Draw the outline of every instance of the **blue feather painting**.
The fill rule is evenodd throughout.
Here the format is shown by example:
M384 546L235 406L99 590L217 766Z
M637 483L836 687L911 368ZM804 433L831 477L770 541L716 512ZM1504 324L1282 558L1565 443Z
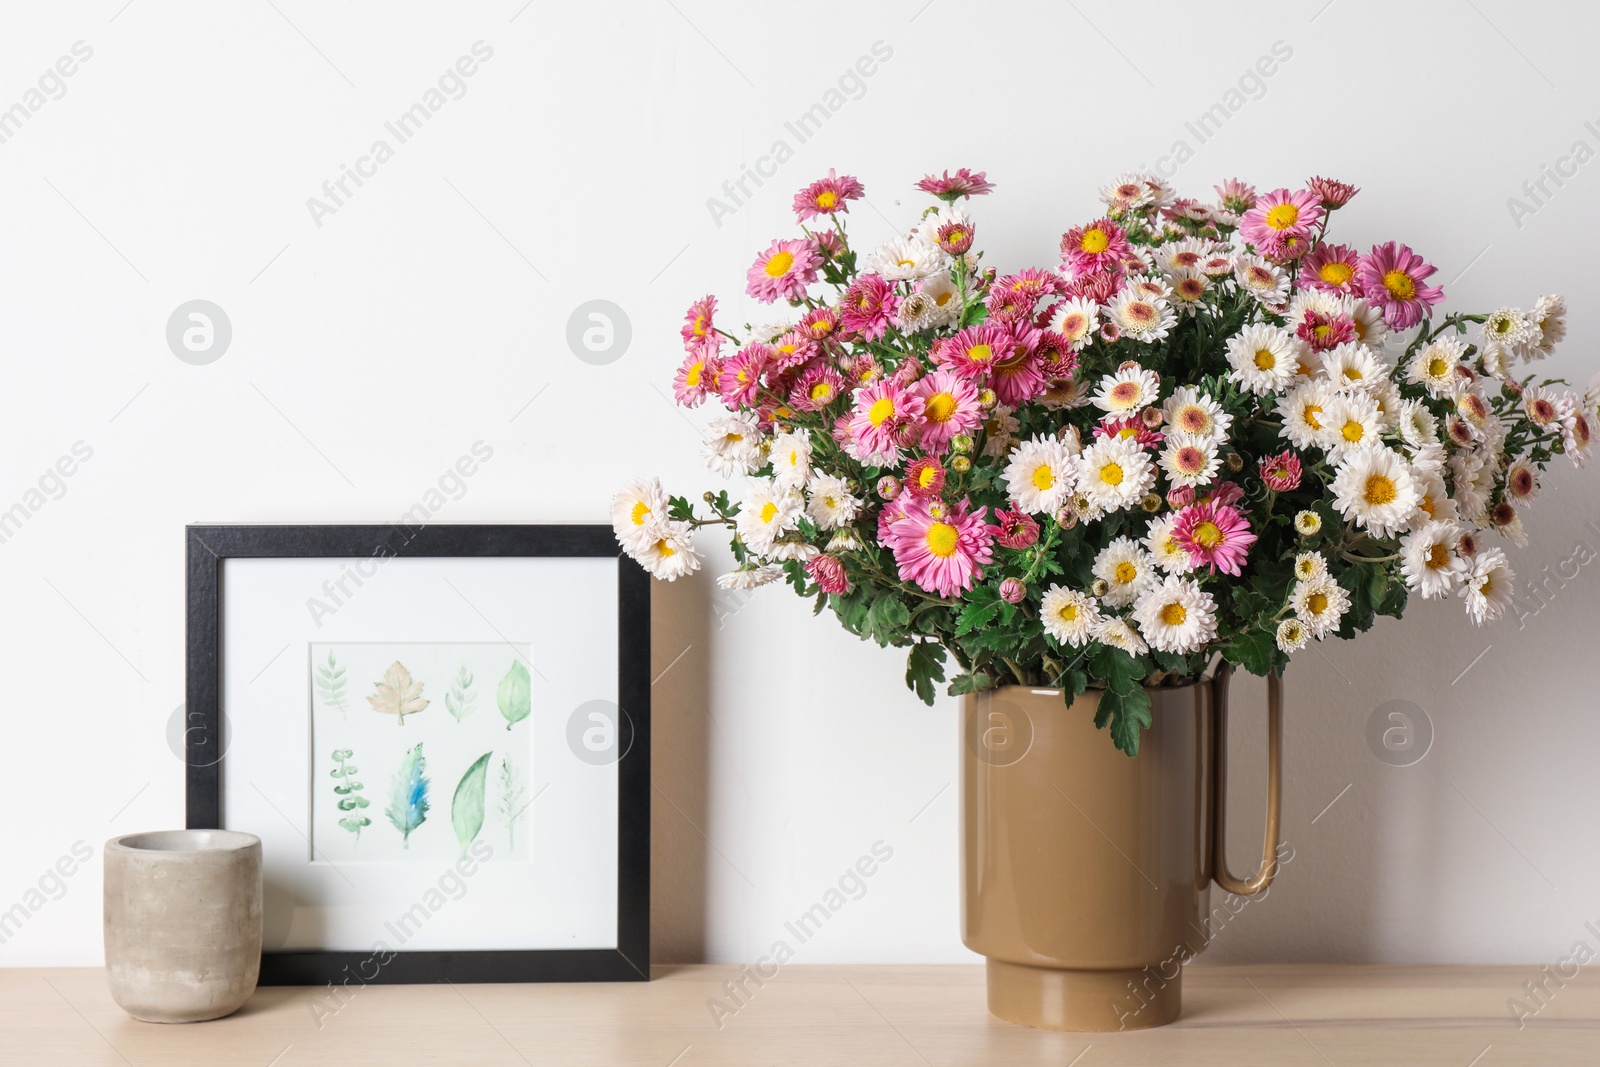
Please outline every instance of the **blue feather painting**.
M403 835L402 846L409 848L409 835L425 822L429 808L428 795L429 780L425 775L426 764L422 744L418 743L404 758L394 777L389 805L385 812L393 826Z

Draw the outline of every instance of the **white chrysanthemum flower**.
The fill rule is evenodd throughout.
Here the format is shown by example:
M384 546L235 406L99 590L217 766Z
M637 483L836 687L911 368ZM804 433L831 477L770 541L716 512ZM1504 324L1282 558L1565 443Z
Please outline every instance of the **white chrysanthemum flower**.
M812 444L808 430L798 430L776 435L772 438L769 453L775 481L783 489L791 489L803 486L810 477Z
M1125 172L1118 175L1110 182L1100 187L1098 193L1099 199L1109 207L1127 211L1144 206L1153 200L1155 193L1143 174L1132 172Z
M1349 300L1342 294L1319 289L1303 288L1294 291L1289 299L1284 315L1287 328L1292 332L1296 332L1304 325L1308 315L1314 313L1324 318L1331 318L1348 314Z
M1539 330L1539 336L1527 352L1526 358L1530 360L1542 359L1552 353L1556 344L1565 338L1567 331L1565 319L1567 308L1563 297L1557 294L1540 297L1527 316Z
M1012 454L1003 474L1010 501L1021 511L1031 514L1052 514L1063 505L1073 490L1076 473L1072 450L1066 442L1053 437L1037 436L1021 443Z
M1040 606L1040 620L1043 627L1058 643L1079 649L1092 639L1095 628L1101 619L1097 605L1093 598L1079 591L1056 584L1050 586L1043 594Z
M1175 575L1169 575L1140 594L1135 603L1132 614L1144 639L1155 649L1173 653L1187 653L1197 651L1216 636L1216 620L1215 601L1193 579Z
M1415 472L1439 473L1443 470L1446 459L1446 453L1443 445L1438 440L1425 440L1408 450L1408 458Z
M1348 593L1330 576L1325 575L1315 579L1297 583L1291 593L1290 601L1295 614L1318 640L1338 629L1342 617L1350 605Z
M770 555L780 535L797 526L801 511L799 494L777 485L772 479L756 479L751 482L750 490L744 499L736 519L737 532L748 549L760 556Z
M1127 536L1120 536L1107 545L1096 557L1093 567L1093 574L1107 583L1107 590L1101 599L1110 607L1121 607L1131 603L1157 579L1153 557L1142 548L1138 542Z
M928 324L936 326L952 324L959 317L962 307L960 294L951 277L947 272L941 272L918 282L915 290L928 299L931 305L928 314Z
M707 465L711 470L726 477L751 474L762 465L761 432L754 418L742 415L731 415L712 419L708 425L706 442L703 455Z
M769 343L790 332L794 329L794 323L783 321L775 321L763 324L758 324L752 327L747 338L750 342Z
M1488 315L1480 327L1481 349L1498 348L1509 356L1523 356L1537 343L1540 336L1540 328L1519 309L1508 307L1502 307Z
M1156 566L1166 573L1187 573L1193 569L1193 560L1183 545L1171 536L1176 523L1176 514L1172 513L1151 521L1142 543L1152 557Z
M702 562L692 545L692 529L686 521L666 521L652 524L645 540L640 543L633 555L655 578L671 581L698 570Z
M1159 462L1170 483L1176 486L1198 487L1211 483L1221 465L1216 442L1209 438L1183 433L1173 433L1166 436Z
M1523 454L1511 462L1506 471L1504 479L1505 490L1508 498L1518 505L1526 505L1538 498L1540 487L1540 470L1528 454Z
M1374 352L1364 344L1346 343L1322 354L1321 375L1337 388L1366 390L1388 379L1389 368L1379 360Z
M1078 460L1077 475L1077 488L1096 510L1110 512L1136 506L1155 483L1156 472L1150 458L1138 444L1136 438L1104 437L1096 440L1083 451Z
M1322 524L1321 518L1316 512L1308 510L1301 510L1295 515L1294 524L1296 531L1302 535L1308 537L1316 535L1321 530Z
M1257 395L1268 395L1288 388L1298 371L1300 342L1285 330L1265 323L1248 325L1226 343L1226 354L1232 370L1229 377L1242 388Z
M1325 415L1321 420L1327 427L1323 442L1331 460L1336 462L1352 451L1377 445L1380 441L1381 433L1380 419L1376 403L1368 395L1358 392L1336 394L1326 406Z
M1468 613L1476 624L1497 620L1512 600L1515 576L1508 564L1504 554L1499 548L1489 548L1480 552L1472 561L1471 569L1463 580L1460 595L1465 599Z
M919 240L901 238L892 240L881 246L869 257L869 269L890 281L912 281L926 278L945 270L947 258L936 246Z
M862 501L850 493L846 480L831 475L818 473L812 478L807 488L807 499L806 513L819 530L834 530L852 523L861 510Z
M632 555L644 542L654 538L655 527L667 521L667 496L657 478L631 481L613 497L611 514L615 535L620 545Z
M1400 403L1396 420L1396 428L1402 440L1413 448L1419 448L1427 444L1438 444L1438 425L1437 420L1422 402L1417 400L1405 400Z
M1175 309L1189 315L1197 314L1205 305L1205 299L1213 288L1213 283L1199 268L1189 267L1173 271L1166 278L1172 292L1169 299Z
M1383 315L1383 309L1362 298L1350 299L1348 313L1352 320L1355 340L1376 350L1381 348L1389 338L1391 333Z
M1281 268L1259 256L1247 255L1238 257L1235 264L1234 276L1240 286L1262 305L1269 308L1281 308L1289 292L1289 278Z
M936 246L940 229L949 224L957 225L971 231L973 223L964 210L952 204L944 203L936 210L923 217L916 231L916 240L930 246Z
M1454 336L1446 336L1434 340L1418 351L1405 366L1406 379L1409 383L1423 387L1432 398L1439 399L1453 397L1461 385L1457 372L1465 354L1465 344Z
M1494 485L1494 468L1476 451L1458 451L1449 458L1449 466L1452 495L1462 517L1476 523L1484 517Z
M1305 648L1310 636L1309 629L1300 619L1291 617L1282 620L1277 627L1276 636L1277 647L1286 654L1291 654Z
M1020 425L1009 408L998 406L989 413L982 426L985 438L981 455L987 458L999 458L1008 454Z
M1075 349L1080 349L1090 341L1099 324L1099 307L1092 299L1081 297L1059 301L1051 310L1050 328L1067 339Z
M941 320L937 316L937 307L929 296L919 291L914 291L903 299L895 316L895 322L903 332L914 333L941 324Z
M864 548L864 544L857 532L853 529L846 527L834 532L826 547L826 551L831 554L846 552L860 551Z
M750 590L770 583L783 577L784 572L781 567L773 564L759 565L751 563L717 577L716 582L720 588L728 590Z
M1418 514L1432 521L1454 521L1459 517L1455 501L1449 497L1439 468L1421 469L1413 462L1414 481L1419 495Z
M1219 443L1225 440L1234 416L1225 412L1215 399L1190 386L1181 386L1162 404L1165 422L1172 430L1210 439Z
M1148 647L1131 625L1121 617L1107 616L1102 618L1095 630L1095 639L1106 645L1117 648L1131 655L1139 655L1148 651Z
M1324 576L1328 573L1326 561L1321 553L1312 551L1307 551L1296 554L1294 565L1294 573L1297 581L1306 581Z
M820 549L802 540L796 535L790 535L778 540L773 547L766 555L772 560L806 562L820 554Z
M1397 432L1403 399L1398 386L1393 381L1386 379L1362 391L1365 395L1370 397L1376 406L1378 412L1380 429L1386 434L1393 434Z
M1198 237L1186 237L1180 240L1161 245L1155 251L1156 266L1169 274L1182 270L1202 269L1208 260L1220 251L1225 251L1214 240Z
M1410 469L1400 454L1382 445L1356 449L1346 454L1339 464L1331 486L1334 494L1334 505L1342 515L1378 536L1387 536L1394 532L1405 529L1416 512L1419 498Z
M1420 591L1424 598L1434 598L1446 596L1455 591L1471 567L1459 553L1460 529L1455 523L1429 521L1402 538L1400 543L1401 571L1408 588Z
M1146 293L1135 287L1128 287L1118 293L1106 308L1106 317L1118 326L1123 338L1149 344L1165 339L1177 322L1177 316L1167 298Z
M1134 413L1154 402L1158 398L1159 378L1154 373L1134 363L1118 369L1115 373L1103 376L1092 401L1096 406L1113 415L1122 415Z
M1325 381L1315 380L1301 383L1279 399L1276 410L1283 423L1280 435L1299 448L1322 447L1327 440L1330 425L1327 419L1327 409L1334 395L1333 391Z

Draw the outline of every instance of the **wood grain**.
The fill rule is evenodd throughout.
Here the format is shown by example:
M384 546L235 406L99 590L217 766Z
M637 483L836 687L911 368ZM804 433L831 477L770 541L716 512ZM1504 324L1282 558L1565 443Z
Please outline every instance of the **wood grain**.
M190 1027L143 1024L126 1017L110 999L101 970L0 970L0 1064L19 1067L311 1067L400 1067L404 1065L716 1067L722 1065L941 1067L986 1064L1092 1067L1241 1064L1323 1067L1485 1067L1600 1064L1600 982L1586 971L1548 996L1546 1006L1520 1030L1506 1005L1539 970L1534 967L1457 968L1453 967L1199 966L1186 969L1184 1018L1172 1027L1121 1034L1064 1034L1012 1026L987 1016L981 968L962 966L785 966L718 1026L708 1005L716 997L732 1008L722 986L740 975L728 966L657 966L649 984L397 986L356 988L340 1002L325 989L263 988L236 1016Z

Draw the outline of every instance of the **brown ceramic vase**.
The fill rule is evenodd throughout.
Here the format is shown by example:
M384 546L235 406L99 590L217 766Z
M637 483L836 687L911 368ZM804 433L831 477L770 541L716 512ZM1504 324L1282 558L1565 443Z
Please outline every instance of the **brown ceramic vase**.
M1183 963L1205 948L1211 881L1238 895L1265 891L1275 873L1280 789L1281 691L1278 677L1269 678L1267 827L1261 866L1247 881L1229 875L1223 856L1227 664L1210 679L1148 690L1153 721L1133 759L1118 751L1093 722L1101 693L1090 689L1068 705L1059 690L1010 686L966 696L963 711L963 941L987 958L988 1009L1000 1019L1032 1026L1079 1031L1103 1031L1160 1026L1179 1018Z

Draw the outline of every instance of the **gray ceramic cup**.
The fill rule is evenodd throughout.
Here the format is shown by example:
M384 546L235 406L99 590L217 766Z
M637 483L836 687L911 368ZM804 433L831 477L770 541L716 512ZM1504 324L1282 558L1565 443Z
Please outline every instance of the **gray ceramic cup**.
M177 830L132 834L110 839L104 847L104 948L109 987L115 1002L136 1019L153 1022L195 1022L224 1017L241 1007L255 990L259 974L262 939L262 851L258 836L223 830Z

